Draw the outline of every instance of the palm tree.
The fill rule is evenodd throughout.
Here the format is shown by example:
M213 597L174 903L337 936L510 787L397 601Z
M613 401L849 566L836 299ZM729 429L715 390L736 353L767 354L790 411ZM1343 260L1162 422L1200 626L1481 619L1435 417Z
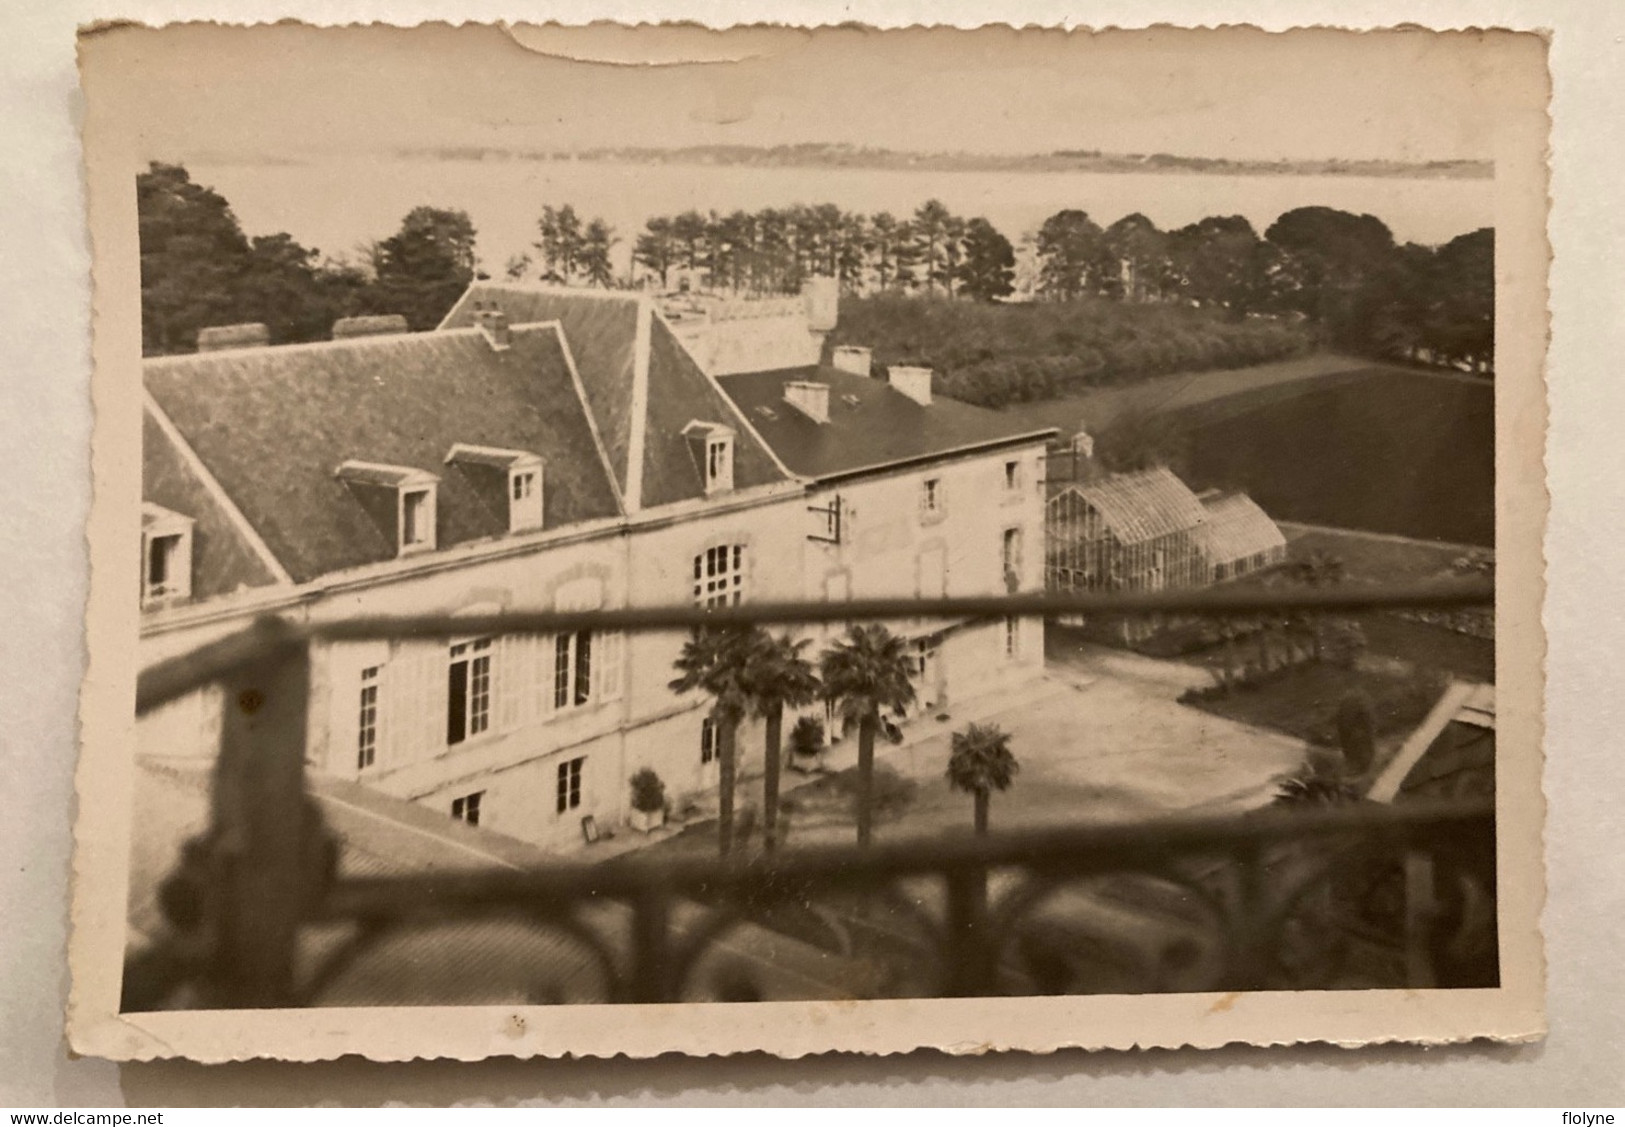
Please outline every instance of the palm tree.
M845 719L859 724L857 838L860 847L867 846L872 836L874 749L882 709L889 709L900 715L916 696L910 680L910 664L904 640L891 634L883 625L854 625L824 653L821 663L822 696L837 706Z
M699 690L713 697L711 718L716 726L719 764L719 851L724 857L731 852L733 835L735 786L737 768L736 745L738 727L750 706L750 696L745 686L756 642L752 630L741 627L704 627L696 630L686 643L673 665L681 675L668 684L678 694Z
M781 743L783 715L786 707L800 708L816 699L820 684L813 666L802 655L810 640L793 641L788 634L775 638L758 628L747 677L747 686L754 711L765 721L765 748L763 794L763 844L768 851L775 849L782 750Z
M969 793L973 796L975 832L979 835L987 834L990 795L994 791L1004 792L1010 786L1020 766L1009 747L1010 735L996 725L973 723L967 729L952 734L947 776L953 789Z

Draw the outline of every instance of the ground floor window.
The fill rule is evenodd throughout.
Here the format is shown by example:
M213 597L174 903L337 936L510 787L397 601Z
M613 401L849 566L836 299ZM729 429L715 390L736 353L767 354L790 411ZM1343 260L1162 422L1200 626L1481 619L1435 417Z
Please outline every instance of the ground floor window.
M557 791L556 810L561 814L580 807L582 799L582 777L586 757L578 757L573 759L559 763L557 769Z
M359 699L357 758L358 768L365 769L372 766L376 760L378 730L377 725L378 717L379 667L373 666L361 670L361 685Z
M1015 616L1006 616L1004 620L1003 646L1005 658L1014 659L1020 656L1020 620Z
M479 791L453 800L452 807L452 817L474 826L480 825L482 802L485 791Z

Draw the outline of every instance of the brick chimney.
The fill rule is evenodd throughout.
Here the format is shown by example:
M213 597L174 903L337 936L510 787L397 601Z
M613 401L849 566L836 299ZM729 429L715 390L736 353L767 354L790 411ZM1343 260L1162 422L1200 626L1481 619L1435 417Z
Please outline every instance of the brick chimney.
M904 366L892 365L887 370L889 385L922 406L930 406L932 402L931 384L932 380L932 369L924 367Z
M481 309L475 314L476 324L493 350L498 352L507 350L511 345L511 330L506 313L495 308Z
M405 316L398 314L347 317L336 320L331 328L331 339L336 341L378 335L404 334L410 330Z
M264 346L269 343L268 327L263 323L255 322L200 328L197 338L197 352L207 352Z
M784 386L784 401L815 422L826 425L829 421L829 384L810 381L787 381Z
M802 294L809 329L816 333L827 333L837 326L839 292L837 279L827 276L817 276L808 279L803 285Z
M872 348L852 345L842 345L834 348L832 360L833 366L838 370L866 377L871 376L872 364Z

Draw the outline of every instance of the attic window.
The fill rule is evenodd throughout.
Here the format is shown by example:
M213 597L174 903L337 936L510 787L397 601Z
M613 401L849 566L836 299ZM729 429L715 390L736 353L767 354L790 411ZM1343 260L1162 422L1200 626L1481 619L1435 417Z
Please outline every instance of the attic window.
M857 395L850 393L843 393L841 399L849 408L857 408L860 404L860 399Z
M458 443L452 447L444 461L458 469L465 480L493 513L506 513L507 532L514 533L543 528L544 462L539 455L525 451Z
M188 518L155 505L145 504L143 508L142 547L142 605L149 608L184 600L191 597L193 522Z
M695 421L689 424L683 432L703 478L705 493L709 495L730 491L734 486L734 430L722 425Z
M756 409L756 413L761 417L769 420L773 420L777 418L777 414L771 407L764 405L759 405Z
M401 501L400 548L402 552L418 548L433 548L434 529L433 510L433 493L429 488L402 490Z
M395 543L398 555L433 550L436 546L438 477L416 468L348 460L338 468L337 475L348 487L361 505Z
M542 527L540 469L512 469L509 475L509 509L510 531L515 532Z

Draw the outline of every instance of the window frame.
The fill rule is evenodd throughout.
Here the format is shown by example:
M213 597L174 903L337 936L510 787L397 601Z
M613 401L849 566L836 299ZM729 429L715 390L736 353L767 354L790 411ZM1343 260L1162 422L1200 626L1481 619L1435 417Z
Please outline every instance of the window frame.
M188 600L192 597L194 561L194 522L189 518L149 503L143 505L143 525L141 541L140 582L141 605L145 610ZM171 545L163 553L164 579L156 583L153 578L155 551L161 545Z
M745 600L748 589L749 567L749 545L742 540L709 545L693 556L692 594L694 605L706 609L741 605ZM713 560L721 559L721 567L714 566Z
M595 630L581 630L553 635L553 681L551 703L554 712L565 712L594 704L598 696L594 673Z
M447 658L446 747L456 747L495 732L496 702L496 645L493 636L454 641L449 648Z
M540 465L517 465L509 468L507 485L509 533L539 530L544 526L543 507L543 475Z
M588 756L582 755L558 762L556 769L556 792L555 799L556 815L563 816L581 808L583 804L584 779L584 768Z
M700 764L702 768L717 762L720 756L720 728L713 717L708 715L703 717L700 732Z
M481 823L483 800L488 791L483 789L453 799L451 817L473 827L478 827Z
M944 519L946 515L945 480L941 474L921 479L919 499L920 518L922 523L931 523Z
M360 670L357 700L357 733L356 750L358 771L365 771L376 767L382 706L381 697L382 665L371 665Z
M433 485L415 484L401 486L398 491L397 514L398 550L401 555L434 550L436 543L437 508L436 490ZM421 498L421 505L414 509L413 498Z

